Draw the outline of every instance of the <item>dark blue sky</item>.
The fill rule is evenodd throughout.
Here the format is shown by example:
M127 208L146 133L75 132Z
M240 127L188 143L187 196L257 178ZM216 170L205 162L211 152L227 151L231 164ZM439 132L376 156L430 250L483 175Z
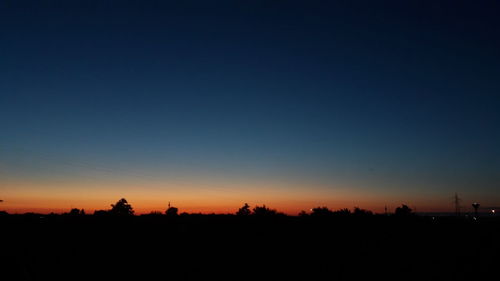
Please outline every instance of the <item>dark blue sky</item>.
M136 173L156 179L174 177L217 183L230 177L235 186L257 180L272 187L277 182L300 184L303 193L312 194L342 188L370 196L376 194L401 201L421 203L425 196L432 196L445 205L456 190L469 200L483 200L495 204L500 186L500 4L490 1L467 3L452 1L291 1L164 1L69 1L32 1L2 1L0 7L0 158L4 181L15 182L29 179L66 177L78 181L99 169L107 169L115 178ZM15 195L7 183L1 191Z

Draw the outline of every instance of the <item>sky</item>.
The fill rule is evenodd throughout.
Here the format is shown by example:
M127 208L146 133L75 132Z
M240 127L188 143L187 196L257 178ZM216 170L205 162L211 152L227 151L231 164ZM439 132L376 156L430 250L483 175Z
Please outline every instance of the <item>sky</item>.
M498 1L276 1L0 1L0 200L0 209L12 212L65 212L71 208L104 209L124 196L139 213L165 210L168 202L185 212L232 213L245 203L270 206L291 215L320 205L334 209L360 207L382 213L386 205L390 210L403 203L420 211L453 211L453 194L458 193L466 211L475 200L485 206L500 206L500 22Z

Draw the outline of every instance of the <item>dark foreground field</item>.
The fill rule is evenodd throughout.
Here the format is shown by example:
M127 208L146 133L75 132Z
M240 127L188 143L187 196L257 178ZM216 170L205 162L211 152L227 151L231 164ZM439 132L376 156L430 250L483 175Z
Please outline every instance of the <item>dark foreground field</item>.
M120 279L143 280L387 280L500 280L498 266L500 259L500 220L492 218L482 218L477 221L464 219L411 217L405 218L380 216L360 217L294 217L274 216L268 217L206 216L194 215L173 217L161 216L110 217L88 216L69 216L7 215L0 217L1 241L1 280L116 280Z

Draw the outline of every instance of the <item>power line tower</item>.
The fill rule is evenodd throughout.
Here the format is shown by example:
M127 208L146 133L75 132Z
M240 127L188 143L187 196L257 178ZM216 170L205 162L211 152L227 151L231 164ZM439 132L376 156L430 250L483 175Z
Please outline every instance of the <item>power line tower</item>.
M457 193L455 193L454 200L455 209L455 213L457 217L460 216L460 203L461 199L459 198Z

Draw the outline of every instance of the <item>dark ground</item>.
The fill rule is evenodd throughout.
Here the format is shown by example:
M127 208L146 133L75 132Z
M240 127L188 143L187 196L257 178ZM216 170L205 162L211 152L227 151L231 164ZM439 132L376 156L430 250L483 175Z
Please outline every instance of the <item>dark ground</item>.
M112 217L55 215L42 217L35 215L0 215L1 243L1 280L116 280L120 279L143 280L389 280L500 280L498 266L500 259L500 220L496 218L481 218L477 221L468 219L417 217L404 218L380 216L356 217L286 217L282 216L254 217L195 215L174 217L156 216Z

